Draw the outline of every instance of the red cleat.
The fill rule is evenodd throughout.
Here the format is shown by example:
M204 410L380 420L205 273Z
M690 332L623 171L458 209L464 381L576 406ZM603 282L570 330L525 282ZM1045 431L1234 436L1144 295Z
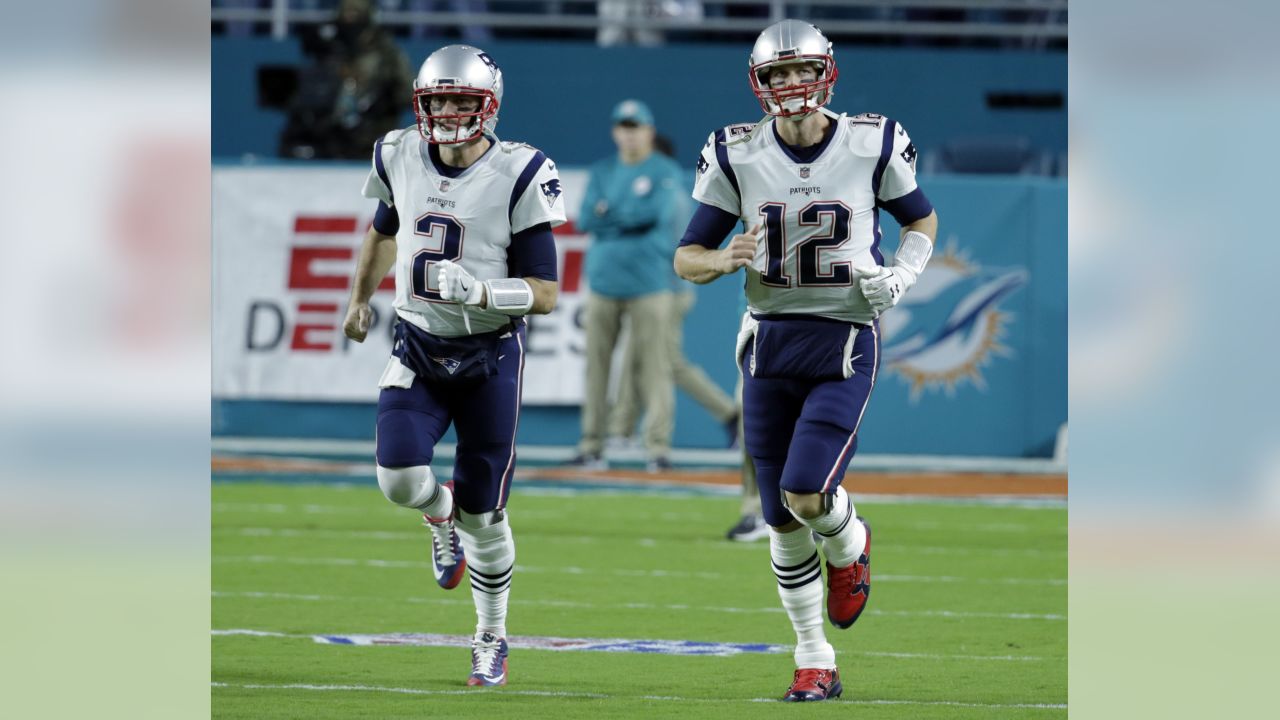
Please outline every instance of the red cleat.
M866 542L862 553L856 562L845 568L837 568L827 563L827 606L828 616L833 625L842 629L852 626L864 609L869 598L871 577L869 557L871 549L871 528L862 517L856 519L862 523L866 531Z
M839 678L838 669L831 669L801 668L796 670L793 682L782 700L786 702L804 702L821 701L833 698L838 698L842 693L842 685Z

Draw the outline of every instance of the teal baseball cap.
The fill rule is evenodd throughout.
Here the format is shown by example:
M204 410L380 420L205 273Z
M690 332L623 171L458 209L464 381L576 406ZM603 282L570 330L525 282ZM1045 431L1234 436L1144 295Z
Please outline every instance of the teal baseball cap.
M612 115L613 124L628 123L639 125L652 126L654 122L653 116L648 106L640 100L628 99L619 103L614 109Z

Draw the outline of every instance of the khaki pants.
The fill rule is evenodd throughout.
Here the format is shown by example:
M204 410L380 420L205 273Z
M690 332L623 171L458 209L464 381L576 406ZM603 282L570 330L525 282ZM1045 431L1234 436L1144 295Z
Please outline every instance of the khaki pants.
M721 424L731 421L737 411L737 404L711 380L704 370L687 359L682 351L683 322L696 301L696 294L692 291L667 293L667 318L663 329L662 344L667 352L675 386L687 393ZM623 366L634 370L622 374L618 388L618 397L609 418L609 433L617 437L631 437L642 409L640 397L643 390L635 381L640 375L637 369L637 345L644 345L646 341L636 342L634 332L624 352ZM674 427L674 417L663 419L661 422ZM645 407L649 414L653 413L652 409Z
M660 292L629 299L619 299L588 293L585 306L586 356L586 394L582 410L582 436L579 446L580 453L598 455L602 453L608 415L607 400L611 360L625 314L630 320L632 337L637 339L635 364L623 364L621 380L638 380L644 394L644 405L648 410L644 432L645 445L651 458L669 456L673 430L674 392L669 354L664 340L669 314L669 292Z
M745 437L743 425L744 421L740 411L738 419L738 428L742 458L741 473L742 488L741 505L741 516L753 515L758 516L762 514L762 502L759 495L756 473L753 461L746 449ZM735 398L739 411L742 406L743 380L740 372L735 391Z

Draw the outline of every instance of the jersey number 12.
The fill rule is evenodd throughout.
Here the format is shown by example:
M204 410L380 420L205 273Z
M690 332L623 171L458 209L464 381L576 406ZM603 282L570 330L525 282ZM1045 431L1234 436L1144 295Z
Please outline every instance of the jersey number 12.
M799 224L802 229L808 226L823 226L826 214L831 217L830 232L823 234L815 234L800 241L796 249L799 287L814 286L848 286L852 284L852 265L850 261L832 262L828 273L821 273L819 258L821 251L834 249L844 244L850 237L851 209L842 203L829 201L815 201L804 207L799 214ZM763 216L766 245L766 272L761 275L761 283L774 287L791 287L793 278L786 268L787 246L788 242L785 223L786 204L774 202L761 205L758 213Z

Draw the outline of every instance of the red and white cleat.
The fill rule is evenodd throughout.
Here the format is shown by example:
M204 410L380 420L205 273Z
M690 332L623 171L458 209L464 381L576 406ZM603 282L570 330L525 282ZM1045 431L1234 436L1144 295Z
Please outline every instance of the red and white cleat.
M838 628L845 629L853 625L865 608L869 598L871 577L870 572L871 528L862 517L856 519L863 524L866 532L866 542L862 553L856 562L845 568L837 568L827 563L827 610L830 621Z
M796 670L792 685L782 699L785 702L806 702L821 701L840 697L843 689L839 677L838 669L801 668Z

